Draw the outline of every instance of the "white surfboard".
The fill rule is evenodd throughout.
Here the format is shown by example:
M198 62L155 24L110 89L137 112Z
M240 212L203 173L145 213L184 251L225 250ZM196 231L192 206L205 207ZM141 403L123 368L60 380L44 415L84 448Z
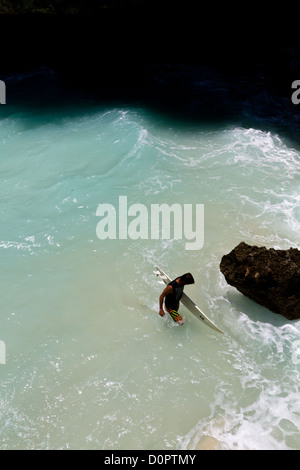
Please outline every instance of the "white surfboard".
M213 329L221 333L225 333L219 328L205 315L195 303L183 292L182 296L180 301L182 302L184 306L200 320ZM158 270L153 272L162 279L165 284L167 284L173 280L158 266L155 268Z

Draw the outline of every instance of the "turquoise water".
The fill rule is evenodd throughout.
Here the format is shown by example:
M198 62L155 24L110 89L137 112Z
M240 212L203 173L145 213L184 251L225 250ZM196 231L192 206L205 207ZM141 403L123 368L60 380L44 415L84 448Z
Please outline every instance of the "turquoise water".
M207 439L220 449L300 449L299 367L296 349L300 331L300 323L288 321L255 304L227 285L219 269L220 258L241 241L283 249L299 246L300 213L299 209L300 153L291 143L271 129L231 124L181 123L167 116L138 105L63 105L57 109L10 106L0 123L1 305L1 339L6 345L6 363L0 365L1 383L0 413L1 449L195 449L204 446ZM201 250L185 250L186 239L99 239L95 231L100 218L96 214L99 204L110 204L117 208L120 196L127 196L128 205L143 204L147 209L153 204L204 204L204 244ZM190 270L197 283L184 289L212 320L226 332L222 335L205 326L181 306L186 325L177 328L170 318L158 316L158 299L163 287L152 272L157 263L173 278Z

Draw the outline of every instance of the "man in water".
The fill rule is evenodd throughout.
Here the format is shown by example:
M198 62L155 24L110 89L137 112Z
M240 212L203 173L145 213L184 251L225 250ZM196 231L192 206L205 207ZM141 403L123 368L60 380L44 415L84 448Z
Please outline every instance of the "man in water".
M182 296L184 287L186 285L192 284L195 282L193 277L191 273L187 273L183 275L170 282L163 291L159 299L159 315L164 316L165 312L163 308L163 302L165 299L165 307L166 311L170 314L173 320L181 325L184 323L183 319L178 313L179 306L179 302Z

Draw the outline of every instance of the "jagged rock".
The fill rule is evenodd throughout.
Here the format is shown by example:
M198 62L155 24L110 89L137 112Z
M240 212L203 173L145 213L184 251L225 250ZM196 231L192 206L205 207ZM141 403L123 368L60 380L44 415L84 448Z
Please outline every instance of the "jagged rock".
M242 242L228 254L223 256L220 265L220 269L224 276L228 284L235 287L238 291L275 313L278 313L291 320L300 318L300 250L293 248L286 250L278 250L271 248L252 246Z
M91 0L87 1L81 0L12 0L0 0L0 13L5 14L34 14L65 15L82 15L89 14L91 15L100 13L105 10L124 10L137 7L143 4L143 0L128 0L125 2L122 0Z

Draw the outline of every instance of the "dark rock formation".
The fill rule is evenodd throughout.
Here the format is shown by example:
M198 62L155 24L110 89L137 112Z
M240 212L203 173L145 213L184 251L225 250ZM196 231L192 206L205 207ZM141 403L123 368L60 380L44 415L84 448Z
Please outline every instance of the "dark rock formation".
M276 250L272 248L268 249L264 247L251 246L243 242L242 242L228 254L223 256L220 265L220 269L226 279L227 283L235 287L238 291L272 311L280 314L291 320L300 318L300 250L293 248L286 250Z
M5 14L42 14L69 15L96 14L104 10L111 9L111 10L116 9L125 10L129 8L137 7L144 2L141 0L91 0L87 1L81 0L0 0L0 13Z

